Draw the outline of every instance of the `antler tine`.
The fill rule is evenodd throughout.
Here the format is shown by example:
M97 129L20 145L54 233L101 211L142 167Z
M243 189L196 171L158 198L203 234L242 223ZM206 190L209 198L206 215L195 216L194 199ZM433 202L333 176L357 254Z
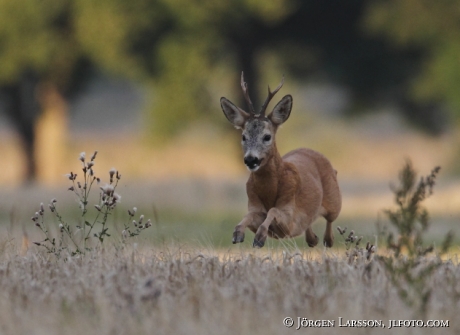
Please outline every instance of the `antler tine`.
M273 92L271 91L269 85L268 88L268 95L261 109L260 114L265 115L265 112L267 107L269 103L276 93L280 90L284 83L284 74L280 83Z
M241 86L247 103L250 110L249 111L250 113L255 114L255 111L251 100L249 96L248 90L248 86L246 82L244 80L244 74L242 70L241 77Z

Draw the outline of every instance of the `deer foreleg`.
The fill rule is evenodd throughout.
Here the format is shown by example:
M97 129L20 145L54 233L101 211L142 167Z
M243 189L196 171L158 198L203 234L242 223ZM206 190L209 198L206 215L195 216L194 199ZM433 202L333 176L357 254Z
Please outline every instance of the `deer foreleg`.
M318 243L318 237L313 231L310 225L306 230L305 234L306 240L307 243L309 247L315 247Z
M267 214L262 212L250 212L244 216L242 220L235 228L232 241L233 244L240 243L244 241L244 233L245 229L249 226L251 227L253 231L256 231L263 222Z
M286 236L289 236L291 230L290 228L291 216L288 211L284 211L274 207L269 210L266 218L262 224L258 227L253 243L253 247L258 247L260 248L264 246L266 239L268 235L268 229L272 223L276 223L279 228L286 232Z

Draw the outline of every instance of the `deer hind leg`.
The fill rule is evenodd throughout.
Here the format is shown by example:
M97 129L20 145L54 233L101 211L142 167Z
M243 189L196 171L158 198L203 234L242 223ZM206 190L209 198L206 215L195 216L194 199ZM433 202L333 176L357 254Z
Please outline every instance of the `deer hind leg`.
M327 221L326 225L326 229L324 234L323 241L324 245L329 248L333 246L334 238L332 227L332 221Z
M330 179L324 183L323 188L324 193L323 198L322 207L322 211L321 215L325 218L327 222L323 240L324 245L327 247L332 247L334 239L333 233L332 224L337 218L341 210L342 201L341 196L340 190L335 177ZM335 174L336 177L336 171Z
M266 213L260 212L251 212L244 216L242 220L235 228L233 235L232 242L233 244L240 243L244 242L244 230L248 227L255 232L264 221L266 217Z

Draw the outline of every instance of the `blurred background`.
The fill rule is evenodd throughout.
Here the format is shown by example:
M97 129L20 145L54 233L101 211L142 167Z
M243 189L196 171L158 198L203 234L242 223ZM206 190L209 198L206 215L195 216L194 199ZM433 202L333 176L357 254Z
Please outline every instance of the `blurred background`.
M151 236L163 239L193 240L202 244L229 246L233 228L246 210L245 181L248 175L242 160L239 133L227 121L220 110L219 99L223 95L245 109L239 82L240 73L244 71L252 100L259 107L265 97L267 84L275 88L284 73L286 80L279 98L288 93L294 96L293 113L276 137L281 154L297 147L309 147L324 153L337 169L344 200L342 215L336 222L372 236L382 209L392 207L393 196L388 185L395 182L405 159L411 159L417 171L426 176L436 165L442 166L441 177L427 205L433 218L433 236L441 236L450 228L456 229L460 214L460 134L460 1L380 0L234 0L98 0L0 0L0 219L8 228L32 226L30 218L40 204L56 196L61 203L76 207L64 174L79 171L78 153L99 151L95 171L106 181L110 167L116 167L123 176L118 192L122 195L121 218L128 207L137 206L148 216L158 217ZM323 224L318 222L314 229L322 236Z

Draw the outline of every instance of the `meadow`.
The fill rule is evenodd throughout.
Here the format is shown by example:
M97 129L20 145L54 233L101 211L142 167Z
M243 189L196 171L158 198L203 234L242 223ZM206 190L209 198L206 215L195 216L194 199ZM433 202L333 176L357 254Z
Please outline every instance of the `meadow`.
M42 208L36 200L51 195L27 189L23 195L29 199L19 208L12 208L9 213L10 226L5 225L0 246L0 326L2 334L289 334L301 332L312 332L320 334L433 334L457 334L460 330L457 314L460 302L460 269L456 249L444 250L441 237L433 250L429 249L432 235L422 245L414 241L425 236L426 228L413 226L407 233L410 238L393 241L394 247L385 247L382 239L370 234L360 239L361 232L336 230L336 246L331 249L322 247L308 248L302 238L276 241L271 239L263 249L250 249L251 233L242 245L230 245L231 230L238 216L223 213L204 216L190 210L188 218L177 210L159 211L144 204L134 214L126 198L123 207L118 206L117 197L106 185L99 190L100 196L81 198L91 204L100 202L101 208L88 208L88 216L78 202L79 193L70 196L71 201L60 200L63 193ZM75 249L72 242L83 243L78 222L97 222L97 211L110 211L110 218L107 222L110 234L95 235L95 242L87 244L87 249ZM422 186L428 198L433 185L427 177L425 183L412 186L406 195L400 195L400 201L407 205ZM152 224L130 238L124 239L127 218L132 233L141 225L140 213L150 214ZM418 218L423 212L422 201L426 199L417 195L417 206L394 209L394 213L410 211ZM59 250L42 248L54 236ZM38 211L26 225L23 217ZM43 240L44 230L50 239ZM315 229L324 229L320 223ZM102 235L104 243L97 242ZM77 185L70 174L71 183Z
M454 236L454 247L441 256L440 251L446 232L457 229L460 185L452 176L453 167L442 157L448 157L455 141L444 139L450 146L398 137L390 141L376 141L353 160L349 159L363 141L351 132L342 136L353 143L342 149L322 127L295 139L295 145L322 137L314 143L323 145L319 149L337 162L343 197L343 211L334 226L346 227L363 238L359 248L345 241L335 229L336 240L333 248L308 248L303 237L277 241L270 238L261 250L251 248L253 235L248 231L246 241L239 245L231 245L231 232L246 210L245 177L241 172L238 148L229 146L223 152L220 143L209 141L209 132L191 142L185 137L164 151L141 151L137 142L129 148L114 140L97 142L102 149L96 167L99 172L118 165L123 176L117 190L123 196L107 222L110 235L102 246L97 244L84 254L70 255L63 251L59 257L32 243L43 240L44 236L30 219L44 201L46 223L53 235L59 237L59 222L48 209L48 202L55 197L61 214L70 225L83 225L81 209L63 174L81 168L75 159L76 147L92 147L91 141L74 144L72 158L61 164L54 186L37 185L25 188L10 187L5 180L0 193L0 295L0 328L2 334L284 334L304 332L324 334L424 334L457 334L460 330L457 314L460 298L458 251L459 235ZM421 173L428 173L435 163L448 166L446 175L441 174L432 196L422 203L430 213L431 224L424 233L425 248L434 243L434 252L409 256L405 250L398 256L386 246L386 240L378 236L377 222L388 223L383 210L396 207L389 183L394 184L406 150L412 151L414 164ZM122 244L120 240L125 224L129 222L128 209L138 208L135 220L142 213L153 225ZM88 220L94 219L99 188L89 197ZM375 252L368 260L364 246L368 242L377 246ZM319 219L313 229L321 239L325 224ZM202 160L193 159L196 148L201 148ZM14 181L14 176L5 171L1 178ZM390 320L401 320L400 327L390 327ZM289 316L294 323L289 328L282 323ZM149 182L132 181L131 174ZM146 174L159 173L155 182ZM293 143L284 143L282 151L288 150ZM187 164L175 164L179 155ZM109 176L103 171L103 183L107 182ZM229 136L223 143L234 143ZM218 166L208 165L209 161L216 161ZM227 178L220 175L225 169ZM406 147L399 148L403 140Z

